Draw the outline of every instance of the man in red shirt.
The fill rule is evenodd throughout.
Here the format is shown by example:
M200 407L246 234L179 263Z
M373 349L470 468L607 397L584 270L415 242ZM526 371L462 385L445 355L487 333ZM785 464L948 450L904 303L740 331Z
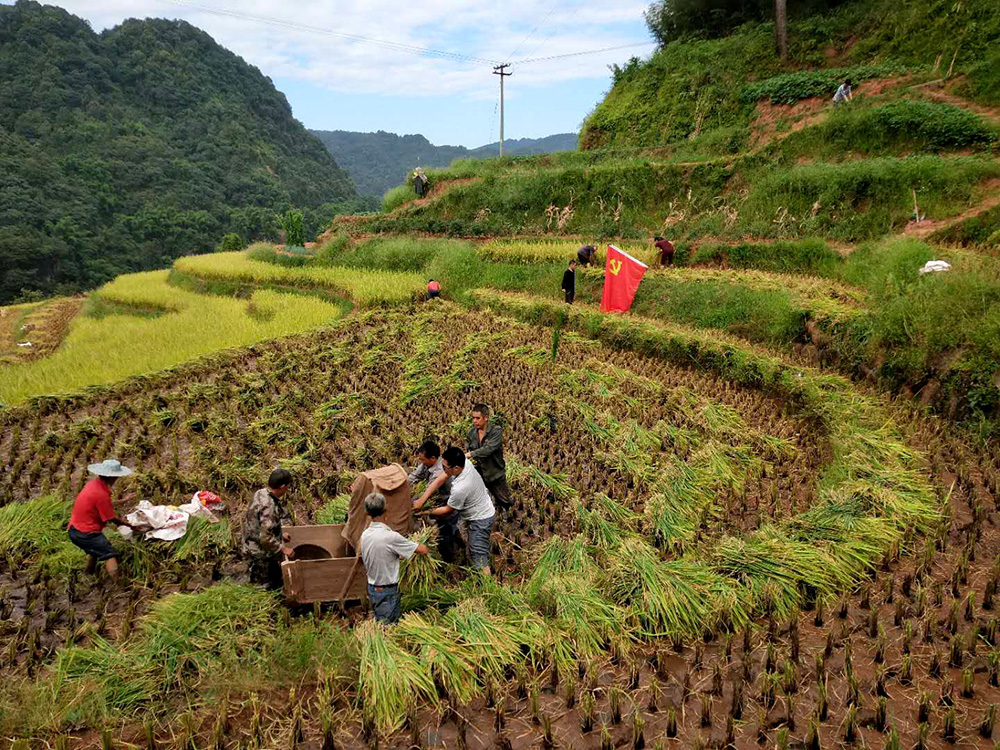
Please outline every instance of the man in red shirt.
M69 539L89 556L86 571L93 573L98 562L104 562L107 573L113 579L117 578L118 570L117 558L119 554L103 534L104 524L111 523L133 528L128 522L116 517L111 501L111 489L117 479L134 473L115 459L109 459L100 463L89 465L87 470L96 477L88 482L75 499L68 528Z
M658 236L654 238L654 244L660 251L660 266L673 265L673 259L675 251L674 245L669 240Z
M431 299L440 297L440 283L434 279L430 279L427 285L427 293L428 299Z

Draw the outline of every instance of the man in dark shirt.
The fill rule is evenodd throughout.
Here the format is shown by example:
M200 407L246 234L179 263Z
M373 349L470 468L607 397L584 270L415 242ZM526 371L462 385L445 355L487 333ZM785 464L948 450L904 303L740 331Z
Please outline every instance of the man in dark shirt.
M580 247L577 253L577 259L580 264L585 266L589 265L593 262L596 251L596 247L588 244Z
M503 437L501 425L490 421L490 408L483 404L474 404L472 414L473 425L467 436L467 457L475 461L476 467L495 503L504 510L510 509L513 505L506 479L506 467L503 455Z
M675 251L674 245L668 240L658 236L654 238L654 244L660 251L660 266L673 265L673 259Z
M565 296L565 303L570 304L574 303L575 293L575 274L576 260L571 260L568 268L564 273L562 281L562 290Z

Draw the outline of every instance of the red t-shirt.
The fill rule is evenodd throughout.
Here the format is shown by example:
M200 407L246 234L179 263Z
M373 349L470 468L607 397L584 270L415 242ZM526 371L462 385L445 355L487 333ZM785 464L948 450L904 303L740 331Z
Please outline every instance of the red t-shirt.
M654 244L661 252L661 260L664 260L675 253L675 249L672 243L668 240L664 239L656 242Z
M102 531L105 524L117 516L111 502L110 487L99 477L88 482L75 499L69 525L83 533L93 533Z
M438 281L433 281L428 283L427 287L428 291L435 291L435 292L440 290L440 285Z

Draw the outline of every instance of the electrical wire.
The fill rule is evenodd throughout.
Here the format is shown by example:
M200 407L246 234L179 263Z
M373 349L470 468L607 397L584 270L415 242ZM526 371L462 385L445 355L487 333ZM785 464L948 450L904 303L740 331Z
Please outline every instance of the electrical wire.
M166 3L215 15L259 22L291 29L331 36L361 43L376 45L412 54L433 56L457 60L493 65L499 64L499 61L449 51L437 50L431 48L351 34L271 17L203 5L182 0L161 0Z
M525 39L524 38L507 57L507 62L509 62L525 43L531 39L538 30L548 19L554 12L556 8L563 4L564 0L556 0L542 20L537 24L535 26Z
M653 45L658 43L650 39L650 41L627 44L591 50L584 50L575 52L513 61L510 65L523 65L545 61L586 55L639 47Z

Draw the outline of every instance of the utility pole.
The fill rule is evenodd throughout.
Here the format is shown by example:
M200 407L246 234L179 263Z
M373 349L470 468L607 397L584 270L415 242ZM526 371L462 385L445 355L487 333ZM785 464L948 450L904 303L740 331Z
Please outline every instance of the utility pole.
M499 108L500 116L500 124L499 155L503 157L504 131L504 78L513 74L505 71L510 65L508 62L494 67L493 74L500 76L500 104Z

